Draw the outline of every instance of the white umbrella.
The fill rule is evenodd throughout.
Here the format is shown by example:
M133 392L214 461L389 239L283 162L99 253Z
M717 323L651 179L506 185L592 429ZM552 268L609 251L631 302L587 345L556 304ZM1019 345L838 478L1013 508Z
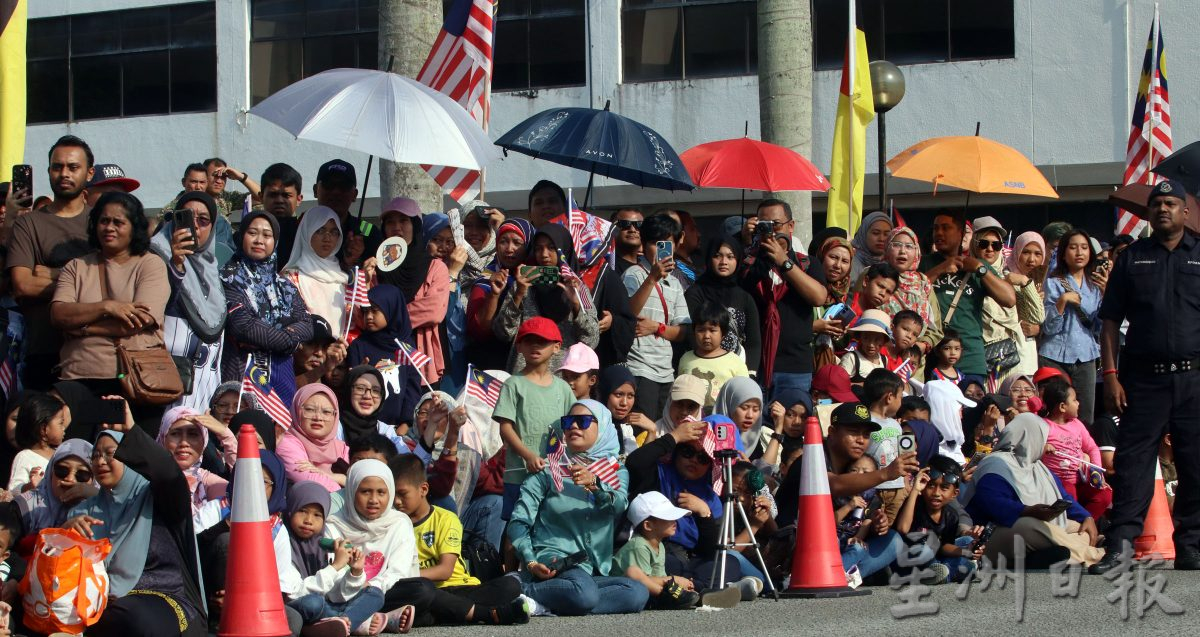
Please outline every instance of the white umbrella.
M255 106L250 112L285 129L299 139L316 141L385 158L400 163L429 164L478 170L501 155L501 151L463 108L449 97L407 77L384 71L340 68L328 70L290 85Z

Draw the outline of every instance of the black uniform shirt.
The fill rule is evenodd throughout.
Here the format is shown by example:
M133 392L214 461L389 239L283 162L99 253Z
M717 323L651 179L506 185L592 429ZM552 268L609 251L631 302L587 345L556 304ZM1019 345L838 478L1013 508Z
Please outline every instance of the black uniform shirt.
M1099 314L1101 319L1119 322L1128 318L1129 326L1122 355L1132 359L1151 361L1174 361L1200 358L1200 239L1187 230L1174 250L1170 251L1153 237L1136 241L1119 256L1111 274Z

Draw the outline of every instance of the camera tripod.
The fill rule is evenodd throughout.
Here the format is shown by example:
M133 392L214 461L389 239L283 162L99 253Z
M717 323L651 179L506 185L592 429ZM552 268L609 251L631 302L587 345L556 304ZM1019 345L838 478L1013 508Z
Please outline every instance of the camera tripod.
M710 589L716 589L718 583L725 583L726 560L731 550L735 550L740 547L753 547L757 562L765 579L764 585L769 587L775 600L780 600L778 592L772 581L756 538L750 530L751 526L743 506L733 486L733 465L738 453L733 450L716 451L716 459L721 465L723 484L721 495L723 514L715 559L716 563L710 578ZM749 536L749 541L744 543L736 543L735 510Z

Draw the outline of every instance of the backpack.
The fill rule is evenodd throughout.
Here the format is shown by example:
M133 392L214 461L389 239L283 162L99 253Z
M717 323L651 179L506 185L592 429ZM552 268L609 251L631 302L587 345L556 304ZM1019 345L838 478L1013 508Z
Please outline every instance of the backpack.
M461 557L465 562L468 573L483 582L495 579L504 575L503 568L503 562L497 550L483 535L471 530L465 529L461 549Z
M103 561L111 550L111 542L107 539L96 541L86 539L73 530L50 528L39 532L36 546L18 588L21 595L26 627L42 633L62 632L79 634L99 620L107 605L109 581Z

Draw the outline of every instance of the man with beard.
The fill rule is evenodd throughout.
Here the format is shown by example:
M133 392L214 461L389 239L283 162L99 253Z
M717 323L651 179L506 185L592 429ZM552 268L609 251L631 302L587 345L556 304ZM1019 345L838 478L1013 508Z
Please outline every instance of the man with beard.
M24 315L24 371L22 377L25 387L44 390L58 377L53 371L62 343L61 335L50 326L49 305L61 267L74 258L92 251L87 240L88 215L85 187L94 175L94 155L87 143L72 134L59 138L50 149L48 175L54 197L52 202L16 221L10 238L7 266L12 282L12 293Z
M617 210L611 220L615 226L614 237L616 258L615 267L618 273L623 275L628 268L637 264L639 258L642 253L642 246L640 231L644 218L643 213L636 208L627 207Z

